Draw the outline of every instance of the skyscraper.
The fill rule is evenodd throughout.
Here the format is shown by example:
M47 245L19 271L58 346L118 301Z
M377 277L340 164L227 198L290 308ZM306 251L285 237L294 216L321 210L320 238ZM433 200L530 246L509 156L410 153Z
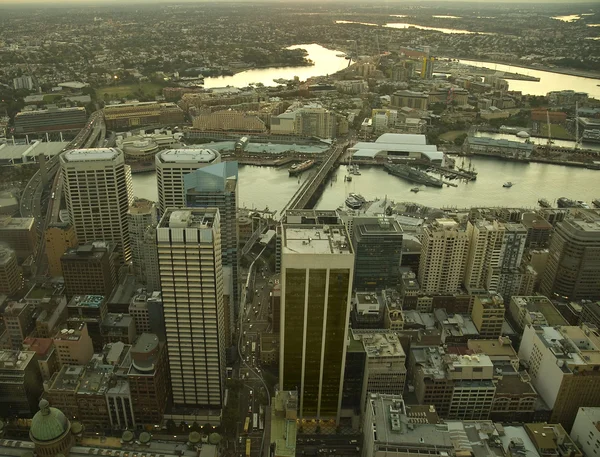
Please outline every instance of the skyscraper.
M221 256L220 216L217 209L189 209L167 210L157 227L157 241L166 335L174 405L178 406L199 408L220 409L223 404L225 373L225 323L223 297L223 278Z
M434 222L424 227L418 279L423 293L432 294L455 293L462 284L466 265L468 250L468 239L467 232L452 219L436 219Z
M354 255L345 227L341 225L307 225L300 223L291 223L290 217L281 225L282 249L282 278L280 376L280 389L293 390L297 388L300 396L299 413L300 418L333 419L339 421L342 396L342 391L354 264Z
M549 297L557 295L573 300L586 299L600 299L600 263L598 259L600 252L600 215L593 211L580 210L570 215L563 221L556 224L554 233L550 242L548 262L541 284L542 293Z
M121 262L128 262L131 258L130 241L127 218L128 209L133 200L130 166L125 165L123 152L115 148L99 148L95 149L78 149L67 151L60 157L66 202L70 220L74 226L78 241L82 244L100 241L115 243Z
M161 215L169 208L183 208L186 204L186 199L184 181L184 175L206 166L217 163L221 161L220 155L216 150L204 148L191 148L187 149L175 149L165 150L156 154L155 158L158 192L158 208Z
M402 253L402 230L396 221L390 218L380 217L354 217L353 222L353 246L355 253L354 286L355 290L372 290L383 289L397 286L400 278L399 270Z
M238 314L239 292L239 259L238 255L239 233L237 222L238 196L238 162L222 162L202 168L184 176L187 206L197 208L218 208L221 222L221 246L223 267L231 269L232 284L224 286L232 288L229 314L231 327Z
M149 231L153 234L158 222L156 204L150 200L144 199L135 199L128 211L128 221L130 236L133 268L136 278L151 291L158 290L158 261L155 240L146 236Z

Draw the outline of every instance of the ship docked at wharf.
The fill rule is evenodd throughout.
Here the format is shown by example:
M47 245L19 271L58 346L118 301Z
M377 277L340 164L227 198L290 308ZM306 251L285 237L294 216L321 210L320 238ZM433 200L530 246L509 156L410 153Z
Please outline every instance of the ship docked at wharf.
M433 177L424 172L403 164L393 164L385 163L384 167L388 173L413 183L426 185L432 187L437 187L441 188L444 184L442 180Z
M288 170L289 174L289 176L296 176L300 174L305 171L306 171L314 166L316 162L313 160L307 160L299 164L295 164L291 166Z
M361 208L366 202L366 200L362 195L353 193L350 193L348 197L345 201L346 206L352 209L357 210Z

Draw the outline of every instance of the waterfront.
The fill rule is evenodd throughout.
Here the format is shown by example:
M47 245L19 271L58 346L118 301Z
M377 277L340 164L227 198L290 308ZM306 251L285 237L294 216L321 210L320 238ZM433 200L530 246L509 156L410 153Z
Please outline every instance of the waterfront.
M439 189L421 187L419 194L410 192L413 184L390 175L380 167L361 167L361 176L355 176L352 182L344 182L345 167L341 167L333 174L338 176L327 184L316 208L334 209L343 204L349 192L362 194L367 199L383 198L387 195L388 199L396 201L410 201L434 207L506 206L535 207L538 199L545 198L552 202L562 196L589 202L600 197L600 189L596 184L600 175L600 171L535 163L525 164L475 156L471 162L478 172L478 178L475 182L459 183L457 188L446 187ZM281 210L290 199L300 184L297 178L288 177L287 167L277 168L242 166L239 171L239 205L261 209ZM156 176L154 172L133 175L134 195L157 200ZM515 185L508 190L501 186L505 181L512 181ZM456 158L459 164L462 159Z
M520 138L513 134L503 133L477 132L473 135L479 137L486 137L496 139L503 139L525 143L528 139ZM573 149L575 145L575 142L570 140L553 140L553 145L556 146ZM584 143L579 145L579 149L586 149L600 151L600 143ZM528 140L533 143L540 145L547 145L547 138L537 137L530 137Z
M237 87L245 87L251 84L261 83L265 86L276 86L277 84L272 80L281 78L290 80L297 76L303 81L311 77L329 75L347 67L348 61L343 57L338 57L341 51L331 50L317 44L306 44L290 46L288 49L296 49L300 48L305 49L308 53L307 57L315 64L310 66L292 67L278 67L246 70L231 76L209 77L204 79L204 88L210 88L230 86Z

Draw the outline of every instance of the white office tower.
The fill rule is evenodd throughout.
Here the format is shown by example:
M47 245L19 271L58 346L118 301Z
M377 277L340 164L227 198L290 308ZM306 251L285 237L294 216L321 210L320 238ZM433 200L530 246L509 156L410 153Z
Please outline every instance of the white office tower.
M469 245L467 233L457 222L451 219L437 219L423 228L421 253L418 278L423 294L436 294L455 293L461 287L465 271Z
M129 209L128 216L128 220L131 244L132 258L132 264L135 276L151 292L160 290L158 271L158 262L155 231L158 221L156 204L149 200L136 198Z
M161 215L169 208L182 208L186 207L186 195L184 181L184 176L202 167L221 162L220 154L216 150L204 148L188 148L186 149L175 149L165 150L156 154L155 158L158 192L158 208Z
M60 158L65 198L70 220L75 229L78 241L81 245L99 241L114 242L122 263L131 260L130 240L127 215L129 207L133 200L131 172L129 166L125 165L123 152L115 148L97 148L93 149L76 149L65 152Z
M163 216L157 228L157 242L165 326L174 406L216 411L223 407L226 359L225 350L225 321L223 295L223 277L221 259L220 217L217 209L205 208L168 210Z
M342 396L354 262L354 254L344 225L301 224L302 214L295 216L287 212L287 223L282 224L281 309L280 390L298 389L299 395L299 416L303 419L332 420L339 422Z

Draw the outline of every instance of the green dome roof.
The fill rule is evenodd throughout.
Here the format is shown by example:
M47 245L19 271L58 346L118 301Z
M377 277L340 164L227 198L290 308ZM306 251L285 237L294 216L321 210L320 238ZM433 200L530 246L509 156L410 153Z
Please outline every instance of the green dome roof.
M55 408L51 408L47 400L42 399L39 404L40 410L34 416L31 423L30 432L32 438L38 441L50 441L60 437L67 431L69 424L68 420L64 414L59 410Z

